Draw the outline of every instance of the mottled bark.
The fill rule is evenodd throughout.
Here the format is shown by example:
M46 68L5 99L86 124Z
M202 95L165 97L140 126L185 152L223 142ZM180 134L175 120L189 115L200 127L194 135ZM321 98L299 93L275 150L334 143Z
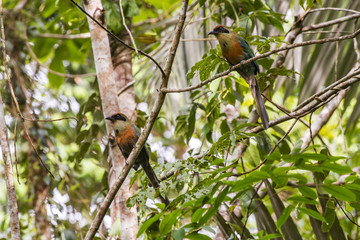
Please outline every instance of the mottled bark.
M13 169L10 152L8 137L7 132L7 128L5 122L3 103L1 95L0 96L0 139L1 143L2 157L4 164L5 174L5 178L7 190L8 207L8 211L10 216L11 227L11 231L12 239L21 239L20 231L20 227L18 213L18 208L16 194Z
M121 239L136 239L136 234L138 230L138 224L137 211L136 207L129 208L125 205L128 198L133 196L137 188L135 184L130 188L130 179L126 178L119 191L115 197L110 212L113 224L119 217L121 222ZM111 41L115 80L117 92L129 83L133 81L132 68L132 51L115 41ZM130 87L118 96L118 102L120 111L130 118L133 123L136 119L136 105L133 87ZM111 160L108 179L110 188L112 186L120 174L125 164L125 158L122 156L119 158ZM123 41L130 45L131 45L130 37L125 30L123 34L119 36Z
M117 85L115 81L115 76L119 76L119 74L115 74L112 62L110 45L107 33L89 18L88 19L90 32L95 63L101 98L104 116L109 116L120 111L117 95ZM135 224L128 217L133 219L137 212L131 212L119 211L127 207L125 205L126 199L133 195L128 190L129 184L122 189L125 191L119 191L117 194L118 197L113 202L111 208L111 215L114 222L120 215L122 221L121 224L121 239L136 239L137 226L135 231L129 229L128 220L131 224ZM116 144L110 144L110 159L109 186L111 187L122 169L120 162L124 162L122 154ZM100 22L103 17L102 5L100 0L93 0L89 1L84 1L85 8L88 13ZM106 127L108 135L113 134L113 129L110 123L107 120Z
M49 190L50 190L50 186L45 184L43 177L45 176L40 176L42 177L39 177L37 182L40 184L35 183L35 195L34 202L35 208L34 206L35 216L35 223L37 235L37 239L44 240L50 240L51 238L51 225L49 220L48 217L45 205L45 201L48 196ZM46 171L42 168L40 168L41 172L45 175L46 175Z

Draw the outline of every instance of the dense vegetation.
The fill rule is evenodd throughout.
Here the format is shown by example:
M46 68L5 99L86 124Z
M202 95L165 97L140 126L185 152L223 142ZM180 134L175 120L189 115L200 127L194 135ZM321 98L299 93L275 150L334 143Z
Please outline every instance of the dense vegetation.
M343 1L249 0L190 1L175 56L168 53L176 39L175 26L179 26L185 1L129 0L118 1L102 0L99 13L101 21L113 34L133 46L123 22L124 17L137 47L155 60L130 50L108 33L115 80L117 90L102 88L93 40L86 15L71 1L6 1L2 1L4 29L1 66L1 92L15 184L21 239L84 239L106 195L113 184L110 174L116 166L108 137L112 133L104 121L109 97L142 128L151 128L151 134L147 140L152 165L161 181L160 189L154 192L142 170L131 170L128 177L133 188L130 198L126 198L126 208L132 208L137 225L130 230L143 239L359 239L360 170L359 99L360 53L359 35L360 2L356 0ZM268 88L266 105L272 126L265 132L258 123L248 85L236 72L228 73L229 65L223 58L216 40L206 34L219 23L230 27L248 41L259 58L260 72L257 77L262 89ZM4 178L11 176L10 169L0 166L0 239L16 239L11 231L15 219L10 215L9 192ZM102 239L118 238L126 239L125 222L108 211L96 237ZM159 192L168 196L172 203L166 208L157 198ZM174 60L169 72L162 73L154 60L165 70L173 56ZM6 158L4 146L6 137L1 135L4 163ZM135 104L132 111L127 103L130 98ZM160 113L150 114L157 105ZM165 99L163 103L158 101L162 95Z

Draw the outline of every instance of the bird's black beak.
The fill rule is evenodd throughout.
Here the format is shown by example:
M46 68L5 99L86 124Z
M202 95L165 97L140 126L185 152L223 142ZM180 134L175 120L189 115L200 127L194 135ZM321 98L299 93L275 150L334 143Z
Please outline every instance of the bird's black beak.
M113 121L115 120L113 116L108 117L104 118L107 120L110 120L111 122L115 122Z
M211 35L211 34L215 35L215 32L214 31L210 31L207 35Z

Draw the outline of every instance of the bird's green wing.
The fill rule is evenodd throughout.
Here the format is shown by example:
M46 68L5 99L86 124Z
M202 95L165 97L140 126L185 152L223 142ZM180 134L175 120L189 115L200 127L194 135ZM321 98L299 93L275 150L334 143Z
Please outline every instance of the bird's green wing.
M254 54L250 46L247 41L242 38L239 35L239 39L238 37L240 43L243 48L245 53L247 54L248 58L250 58L254 57ZM256 69L256 73L260 72L259 71L259 67L257 62L255 61L253 61L253 65L254 64Z

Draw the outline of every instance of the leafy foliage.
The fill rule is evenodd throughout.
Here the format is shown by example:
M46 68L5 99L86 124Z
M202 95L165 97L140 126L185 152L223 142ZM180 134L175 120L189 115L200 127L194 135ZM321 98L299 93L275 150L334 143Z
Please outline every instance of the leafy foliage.
M308 128L298 122L289 134L290 123L284 122L258 134L251 134L245 131L260 124L247 122L254 104L247 84L235 71L225 76L189 93L169 94L148 141L151 151L151 162L157 175L163 179L158 192L149 186L147 178L142 170L130 171L131 184L139 185L139 190L127 202L127 207L137 207L139 219L138 237L149 239L212 239L220 232L227 239L269 239L283 237L288 233L299 233L303 239L316 239L310 220L316 220L324 234L330 234L338 224L337 232L355 238L360 203L359 156L358 85L354 85L335 117L331 118L309 148L302 152L303 136ZM37 238L41 233L37 226L39 214L48 220L54 239L79 239L88 229L98 206L108 191L108 154L109 150L97 81L94 77L82 77L80 74L95 72L90 39L46 37L48 33L74 36L88 31L87 18L69 2L45 0L26 4L22 11L14 12L17 1L4 1L6 41L14 90L24 116L30 119L52 119L66 117L77 118L53 122L18 122L16 135L17 159L21 184L16 185L23 238ZM233 21L233 29L247 39L256 54L262 54L283 44L287 32L295 21L290 18L297 15L294 5L299 5L305 10L321 6L322 1L289 1L290 6L283 10L277 1L245 0L240 1L202 0L192 4L184 37L200 36L216 24ZM290 109L324 85L343 76L357 60L352 41L338 42L336 57L335 45L309 46L298 52L289 52L282 67L274 67L276 55L257 60L262 69L257 78L262 90L270 83L268 98ZM122 0L126 20L132 19L133 33L137 46L152 55L163 65L177 17L179 1ZM195 85L229 68L218 45L184 41L178 52L169 82L175 86ZM159 85L160 73L144 58L140 60L134 55L135 95L139 105L137 124L143 128ZM118 1L102 0L107 27L117 35L124 30ZM6 85L0 90L6 105L8 128L15 142L16 110ZM0 233L0 238L10 238L10 224L6 206L6 187L1 184ZM325 11L320 11L303 21L304 26L327 21L339 16ZM24 133L24 124L29 130L30 136L40 156L55 176L54 180L46 174ZM271 120L286 115L270 103L265 103ZM331 33L311 34L303 33L303 39L310 40L329 37ZM109 234L119 235L119 220L111 227L106 221L105 228ZM166 195L172 200L168 209L156 199L159 194ZM348 8L352 7L341 1L327 1L324 6ZM23 31L24 27L31 47L37 57L37 63L26 47ZM353 22L346 22L339 26L345 31L352 31ZM240 143L247 147L245 154L239 154ZM63 74L78 74L76 78L66 78ZM39 196L45 196L46 201L39 205ZM312 122L316 121L319 111L312 115ZM258 227L262 223L268 223L267 228ZM333 57L348 61L332 61ZM292 221L296 227L289 227ZM346 131L339 129L340 124Z

